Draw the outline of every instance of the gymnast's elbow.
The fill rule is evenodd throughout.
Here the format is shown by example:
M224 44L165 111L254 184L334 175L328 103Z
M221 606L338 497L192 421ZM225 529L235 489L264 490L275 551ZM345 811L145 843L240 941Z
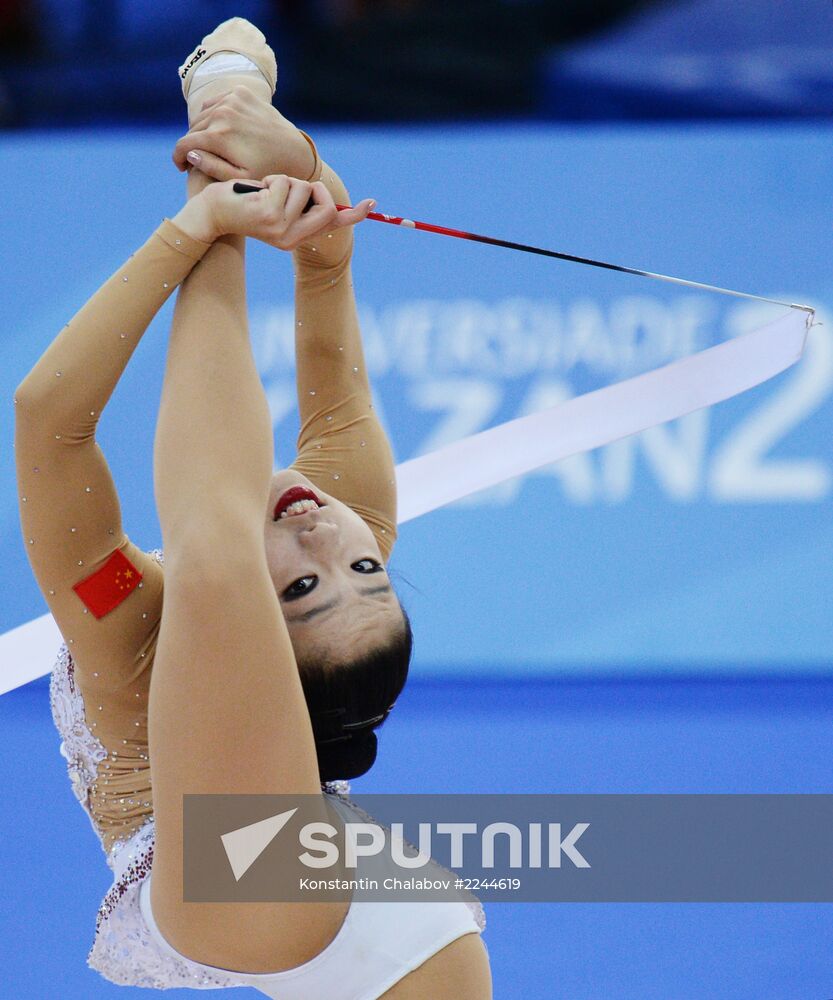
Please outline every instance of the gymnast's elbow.
M25 422L31 419L35 414L38 408L36 400L38 394L33 383L31 372L17 387L14 391L13 398L15 423L18 428Z
M20 448L28 440L48 438L59 443L64 439L62 427L67 421L67 416L63 411L63 400L57 395L57 391L36 367L20 382L13 394L16 448Z
M32 417L36 418L47 402L51 388L42 373L42 366L38 362L16 387L13 397L15 417L17 421Z

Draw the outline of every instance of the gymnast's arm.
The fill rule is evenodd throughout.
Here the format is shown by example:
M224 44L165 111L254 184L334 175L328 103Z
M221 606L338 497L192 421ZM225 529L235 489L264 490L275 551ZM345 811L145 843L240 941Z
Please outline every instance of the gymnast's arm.
M372 407L351 276L353 228L348 226L304 244L293 253L296 276L296 356L298 400L302 424L294 467L322 489L352 507L372 529L385 561L389 558L396 534L396 495L394 465L390 446ZM200 169L220 181L238 177L259 178L278 171L324 183L337 205L351 205L345 185L332 169L321 161L312 139L282 116L275 108L255 98L246 87L236 87L212 101L175 146L174 161L181 171L187 168L187 153L196 152L201 156Z
M394 463L390 445L373 408L371 390L366 369L351 273L353 226L301 245L294 253L296 277L296 319L295 334L297 391L301 421L297 457L292 467L357 512L373 531L384 559L388 561L396 536L396 492ZM339 176L317 156L314 179L321 179L337 204L350 205L349 195Z
M119 690L146 667L143 653L158 628L162 595L162 570L158 564L129 540L123 529L119 501L106 460L95 438L99 418L143 333L162 305L210 246L192 237L166 219L145 244L115 273L62 330L15 392L15 443L19 505L24 543L35 577L68 647L85 687L103 692ZM141 588L124 590L129 594L99 619L72 587L105 568L118 550L142 576ZM134 570L117 565L118 555L112 566L129 574ZM114 587L125 586L122 576Z

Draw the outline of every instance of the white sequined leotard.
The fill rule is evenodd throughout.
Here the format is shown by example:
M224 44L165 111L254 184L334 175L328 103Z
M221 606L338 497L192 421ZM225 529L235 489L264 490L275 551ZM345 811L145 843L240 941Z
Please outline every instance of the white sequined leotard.
M96 917L94 942L87 957L87 964L113 983L161 989L179 987L203 989L250 985L265 991L265 983L257 984L257 978L208 967L179 955L162 941L155 926L151 927L142 911L141 890L152 870L155 837L153 816L151 812L129 838L115 841L105 852L107 863L113 873L113 884L104 897ZM72 789L97 834L101 835L90 809L91 791L99 777L99 768L107 765L108 753L87 725L84 700L75 682L73 660L64 644L50 676L50 700L53 718L61 738L60 751L65 758ZM438 904L428 904L431 930L458 936L470 920L469 929L484 930L485 916L479 902L461 903L469 912L469 918L450 912L448 905L442 913ZM323 785L326 793L338 797L349 809L349 782L339 781ZM161 564L162 552L156 550L152 554ZM151 806L150 799L142 801L144 806Z

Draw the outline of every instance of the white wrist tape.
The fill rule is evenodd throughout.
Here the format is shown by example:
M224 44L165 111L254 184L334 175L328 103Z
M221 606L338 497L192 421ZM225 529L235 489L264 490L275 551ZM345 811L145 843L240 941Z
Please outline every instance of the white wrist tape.
M207 83L214 77L227 74L245 74L252 73L258 75L265 81L265 77L254 63L246 57L240 54L231 52L221 52L211 56L197 67L193 76L193 81L199 81L199 86ZM192 82L192 90L196 84Z

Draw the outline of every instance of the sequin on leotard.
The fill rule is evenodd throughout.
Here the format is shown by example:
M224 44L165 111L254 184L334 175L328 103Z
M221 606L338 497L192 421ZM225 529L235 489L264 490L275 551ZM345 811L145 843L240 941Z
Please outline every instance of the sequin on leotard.
M67 769L73 792L90 820L94 830L100 835L90 808L90 790L97 777L98 766L108 755L108 751L93 734L87 723L83 698L74 681L74 664L67 645L63 643L50 677L50 705L53 719L62 739L59 749L67 762Z
M140 909L139 894L141 884L151 871L155 841L155 823L151 818L118 850L113 853L115 881L103 900L96 917L96 936L87 958L87 965L113 983L155 989L182 988L203 989L235 986L230 975L219 972L213 975L185 960L179 960L161 951L152 938Z

